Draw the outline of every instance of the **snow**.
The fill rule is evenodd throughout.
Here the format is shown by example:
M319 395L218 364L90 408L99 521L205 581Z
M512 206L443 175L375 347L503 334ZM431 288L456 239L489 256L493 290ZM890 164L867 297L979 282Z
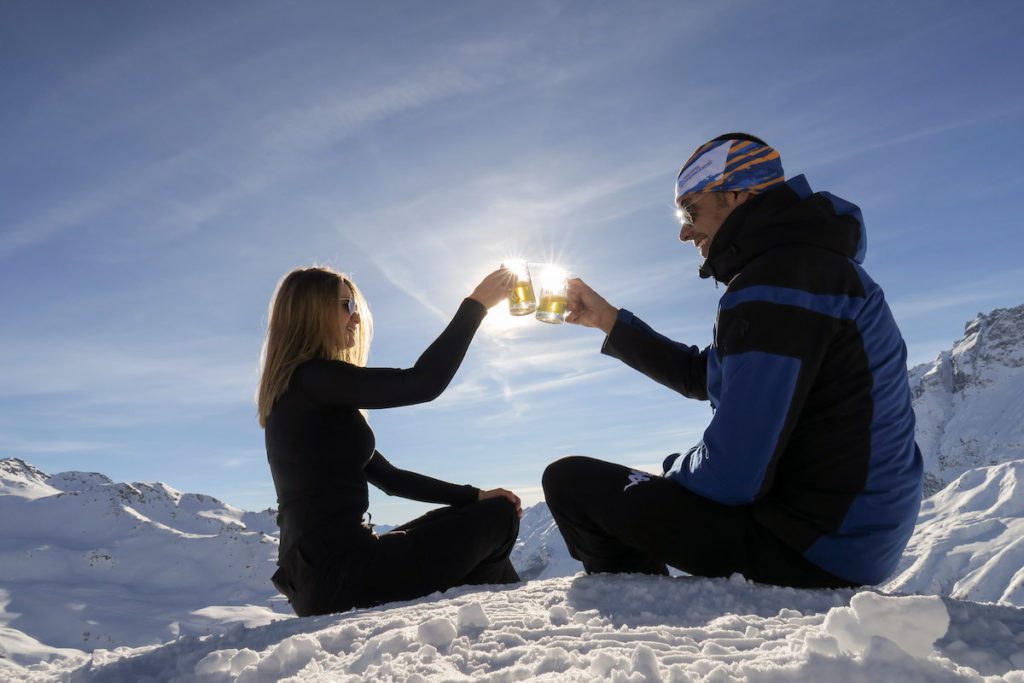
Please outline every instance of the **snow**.
M18 661L30 661L29 651L38 659L63 658L102 647L156 645L182 635L200 635L221 631L236 623L252 627L292 615L289 607L268 583L275 567L278 540L263 530L275 525L271 513L248 513L204 495L181 493L163 483L116 483L98 473L66 472L50 476L21 460L0 460L0 629L0 646L18 654ZM32 640L47 644L47 651L25 645Z
M894 575L885 584L866 590L807 591L751 584L738 574L727 579L582 574L543 502L525 510L512 559L524 582L513 586L464 587L412 601L334 615L299 619L270 584L278 543L274 511L246 512L205 495L180 492L161 482L118 483L99 473L66 472L50 475L18 459L0 460L0 681L61 681L484 680L737 681L1024 681L1024 342L1024 306L981 315L967 326L964 337L932 364L910 369L919 439L926 458L931 495L922 505L915 532Z
M583 569L580 562L570 557L564 541L545 502L541 502L524 509L520 524L520 533L511 555L511 559L522 579L531 580L573 575Z
M101 681L266 681L292 677L305 681L475 680L752 681L895 680L982 681L986 675L1023 683L1024 610L957 601L949 598L885 596L874 591L798 590L757 585L743 580L623 575L581 575L528 582L512 587L465 587L413 601L322 617L288 619L252 629L239 626L209 637L183 637L159 647L99 651L73 662L42 663L15 672L14 680Z
M454 624L450 619L443 617L436 617L420 624L417 630L417 640L425 645L431 645L437 648L448 649L457 635L457 631Z
M1024 459L967 471L946 488L923 502L915 530L894 577L885 584L886 591L947 595L970 600L1024 606Z
M24 462L0 460L0 567L0 681L125 681L416 680L809 681L832 680L1006 680L1024 683L1024 631L1020 549L1024 531L1024 460L970 470L925 503L899 573L879 590L809 591L755 585L736 575L728 579L581 575L543 503L527 509L513 558L518 569L542 577L511 587L466 587L414 601L324 617L297 619L268 583L278 541L261 530L248 530L245 519L264 527L271 513L245 513L203 495L182 494L163 484L118 484L103 476L66 473L49 476ZM234 567L225 558L242 556L257 569L235 580L209 581ZM30 538L18 527L23 521L40 535Z
M883 637L914 658L927 658L932 652L935 641L947 633L950 622L949 615L942 600L936 596L904 597L886 597L866 590L854 596L849 607L831 609L824 620L824 631L834 638L839 649L855 653L864 653L870 648L874 639Z
M914 396L913 404L917 421L916 438L924 457L926 473L926 495L931 495L969 469L997 464L1004 461L1024 459L1024 343L1024 305L1006 309L997 309L987 314L980 314L965 326L964 336L955 342L951 350L941 352L934 362L911 368L909 375Z
M490 626L490 621L479 602L473 602L459 608L457 616L458 630L459 633L469 632L478 629L484 629Z

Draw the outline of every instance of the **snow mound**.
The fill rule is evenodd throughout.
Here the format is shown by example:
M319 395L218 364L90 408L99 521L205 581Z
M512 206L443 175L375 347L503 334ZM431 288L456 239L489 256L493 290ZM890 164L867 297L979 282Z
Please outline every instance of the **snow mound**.
M448 648L457 635L457 631L455 626L450 619L443 617L435 617L424 622L419 625L417 631L417 640L426 645L431 645L437 648Z
M887 591L946 595L969 600L1024 606L1024 459L995 466L969 470L940 492L923 502L915 530L894 577L884 586Z
M839 648L848 652L865 653L875 638L885 638L913 657L925 658L932 653L934 642L946 634L950 621L949 615L942 600L936 596L906 597L889 597L870 592L862 592L853 597L849 607L833 608L824 620L824 630L835 639Z
M1024 683L1019 656L1024 638L1024 610L953 601L947 598L897 598L843 590L798 590L757 585L738 579L669 578L634 575L596 575L535 581L513 587L466 587L414 601L330 616L288 620L253 629L239 627L206 638L184 637L161 647L97 652L73 664L41 663L32 672L59 681L268 681L293 676L298 680L509 681L519 680L582 681L774 681L889 680L982 681L984 675ZM488 625L468 633L455 628L476 620L477 609L487 615ZM553 607L566 619L550 620ZM900 629L891 628L892 619L900 619Z
M473 602L459 608L457 618L458 628L460 633L474 630L487 628L491 623L479 602Z

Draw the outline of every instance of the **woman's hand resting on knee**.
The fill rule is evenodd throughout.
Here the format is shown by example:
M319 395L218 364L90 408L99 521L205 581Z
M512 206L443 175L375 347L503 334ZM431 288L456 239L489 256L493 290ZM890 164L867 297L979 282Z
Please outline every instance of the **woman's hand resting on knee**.
M522 510L520 498L512 492L502 488L497 488L489 490L481 490L478 497L480 501L491 498L504 498L510 501L515 507L518 516L522 517Z

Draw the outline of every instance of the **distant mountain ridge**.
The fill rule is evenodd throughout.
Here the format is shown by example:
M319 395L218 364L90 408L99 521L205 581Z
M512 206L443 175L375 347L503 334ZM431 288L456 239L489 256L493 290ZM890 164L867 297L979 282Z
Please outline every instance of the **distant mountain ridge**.
M932 362L916 366L909 371L915 413L917 420L916 438L924 456L926 476L925 493L930 496L971 468L994 465L1024 458L1024 304L1012 308L996 309L987 314L980 314L966 325L964 335Z

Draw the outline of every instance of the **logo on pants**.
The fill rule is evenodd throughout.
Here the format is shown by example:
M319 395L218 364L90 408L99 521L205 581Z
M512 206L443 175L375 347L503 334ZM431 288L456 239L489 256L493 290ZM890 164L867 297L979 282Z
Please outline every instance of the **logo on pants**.
M640 483L651 479L651 475L637 470L631 470L629 477L629 483L624 487L623 492L624 492L629 488Z

